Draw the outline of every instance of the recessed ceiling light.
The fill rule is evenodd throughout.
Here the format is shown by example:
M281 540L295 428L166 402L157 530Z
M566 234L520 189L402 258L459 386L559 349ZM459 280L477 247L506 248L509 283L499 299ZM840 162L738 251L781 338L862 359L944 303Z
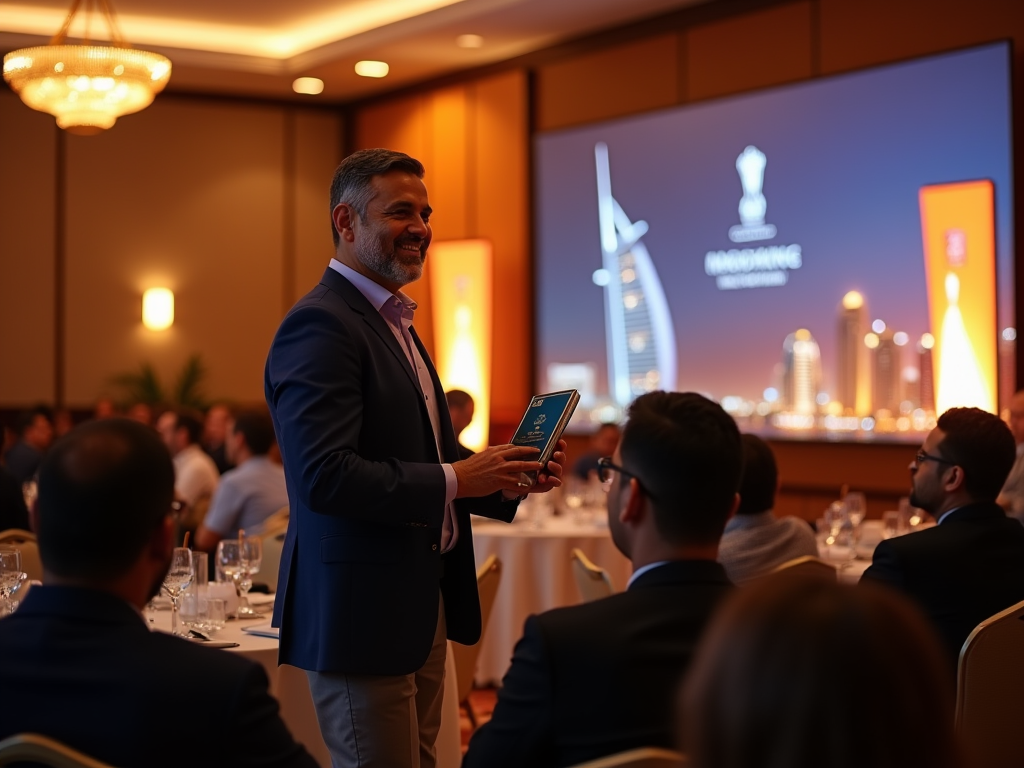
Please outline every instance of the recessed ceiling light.
M484 40L482 36L474 34L464 34L458 36L456 39L456 45L463 48L479 48L483 46Z
M300 77L293 81L292 86L294 92L301 94L317 95L323 92L324 88L324 82L318 78L308 77Z
M364 77L382 78L388 75L389 71L389 66L386 62L369 60L365 60L355 63L355 69L356 74Z

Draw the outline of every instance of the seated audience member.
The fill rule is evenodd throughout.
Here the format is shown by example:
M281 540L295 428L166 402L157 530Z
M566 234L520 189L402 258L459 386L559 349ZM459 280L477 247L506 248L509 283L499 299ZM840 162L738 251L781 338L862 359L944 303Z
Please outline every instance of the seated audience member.
M28 512L25 502L22 487L12 474L3 467L0 467L0 532L12 529L29 530L29 524Z
M1015 459L1014 441L1009 429L997 416L975 408L953 408L941 415L910 466L912 481L911 504L929 512L938 522L934 527L881 542L862 580L884 583L904 592L916 601L937 628L954 666L968 634L982 621L1024 599L1024 527L1006 516L995 500Z
M105 397L101 397L94 403L93 418L98 420L102 419L115 417L119 415L115 403L109 398Z
M928 623L905 598L883 589L846 586L823 580L807 580L782 572L735 591L720 610L702 640L683 691L680 724L682 747L692 768L858 768L961 767L963 763L953 733L952 692L940 643Z
M462 390L453 389L445 393L447 404L456 438L458 450L461 460L472 456L475 452L463 445L459 439L462 433L473 420L475 408L474 400L470 394Z
M140 611L159 589L174 547L173 491L175 474L167 451L154 431L124 418L85 423L56 444L40 469L36 525L45 583L32 589L16 612L0 622L0 688L6 701L0 721L0 739L26 732L43 734L118 768L177 768L183 765L313 767L317 764L290 735L270 694L264 667L241 657L150 630Z
M598 469L598 462L602 457L611 456L614 452L619 442L621 433L618 425L613 423L605 423L600 425L597 431L590 439L591 450L577 459L573 466L573 474L586 481L589 477L590 473Z
M616 545L636 567L626 591L591 603L553 610L528 618L497 699L492 720L473 734L463 767L568 766L640 746L674 747L673 701L678 684L689 665L699 637L717 604L731 588L724 570L716 560L718 543L726 521L737 505L742 461L740 434L732 418L715 403L695 393L655 392L642 395L631 405L620 445L611 459L602 461L602 474L611 475L607 520Z
M776 462L771 447L755 435L743 434L744 467L740 490L740 506L726 525L719 549L719 559L732 582L740 583L766 574L787 561L804 556L818 556L815 534L805 522L793 517L776 518L773 509L779 482Z
M128 418L147 426L153 427L153 409L148 403L138 402L131 405L128 409L126 414Z
M228 424L231 418L231 410L226 404L220 403L212 406L208 409L205 417L202 440L202 448L213 460L219 472L223 474L234 465L231 461L227 453L226 443L228 431Z
M53 440L54 432L51 410L44 406L38 406L30 410L19 414L13 428L18 440L9 449L4 457L4 463L10 473L14 476L18 483L24 483L33 477L42 459Z
M1016 519L1024 525L1024 390L1020 390L1014 394L1010 402L1008 423L1016 444L1016 456L1014 464L996 500L1004 509L1008 516Z
M177 497L193 510L210 499L218 484L220 475L213 461L202 449L199 444L203 426L202 415L190 409L179 408L166 411L157 419L157 430L172 455L175 469L175 490ZM186 513L190 520L186 527L193 527L201 521Z
M289 503L287 494L283 466L271 461L267 454L275 439L273 424L267 409L241 410L228 424L226 442L227 458L236 466L222 476L205 518L196 533L196 548L212 552L221 539L237 536L240 528L249 533L257 533L266 519Z

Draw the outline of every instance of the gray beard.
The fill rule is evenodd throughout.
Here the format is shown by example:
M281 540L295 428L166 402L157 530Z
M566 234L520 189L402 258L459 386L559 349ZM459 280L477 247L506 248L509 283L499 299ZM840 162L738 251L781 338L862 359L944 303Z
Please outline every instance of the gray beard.
M376 247L361 245L357 247L356 254L360 262L369 269L389 282L405 285L420 278L422 274L422 261L419 265L411 266L403 264L394 257L390 258Z

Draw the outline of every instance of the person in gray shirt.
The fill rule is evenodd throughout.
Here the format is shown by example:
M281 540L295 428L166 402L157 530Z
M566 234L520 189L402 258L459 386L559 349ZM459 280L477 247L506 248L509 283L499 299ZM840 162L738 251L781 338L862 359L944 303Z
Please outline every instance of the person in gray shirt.
M228 471L222 476L207 513L196 534L196 548L212 553L221 539L237 536L240 528L249 533L258 533L266 519L289 504L283 467L270 459L267 455L275 440L273 424L265 408L241 410L228 422L226 445L228 458L235 464L235 468Z
M736 513L727 523L719 549L719 562L724 566L731 581L741 583L765 574L787 561L803 556L818 556L815 535L806 522L794 517L776 518L773 511L779 481L777 465L772 450L763 440L752 434L743 434L742 438L744 458L744 471L740 491L741 501Z

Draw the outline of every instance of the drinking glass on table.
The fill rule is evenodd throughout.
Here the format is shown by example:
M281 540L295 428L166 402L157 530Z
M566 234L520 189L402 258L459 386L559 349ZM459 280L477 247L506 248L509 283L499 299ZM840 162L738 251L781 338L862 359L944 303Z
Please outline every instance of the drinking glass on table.
M163 590L170 598L172 607L171 620L171 635L186 636L186 632L180 631L178 625L180 597L191 582L193 578L192 552L186 547L176 547L173 551L171 563L162 585Z
M858 528L863 521L866 515L866 501L865 494L861 492L848 492L843 500L846 505L848 514L850 521L854 528Z
M244 539L226 539L219 542L217 549L217 562L225 576L234 582L239 599L239 603L236 615L240 618L257 618L262 616L248 605L247 594L252 585L252 575L259 571L262 558L262 541L257 537L248 537Z
M11 547L0 547L0 616L10 613L17 607L17 601L12 600L12 595L27 581L27 575L22 571L21 554L19 549Z

